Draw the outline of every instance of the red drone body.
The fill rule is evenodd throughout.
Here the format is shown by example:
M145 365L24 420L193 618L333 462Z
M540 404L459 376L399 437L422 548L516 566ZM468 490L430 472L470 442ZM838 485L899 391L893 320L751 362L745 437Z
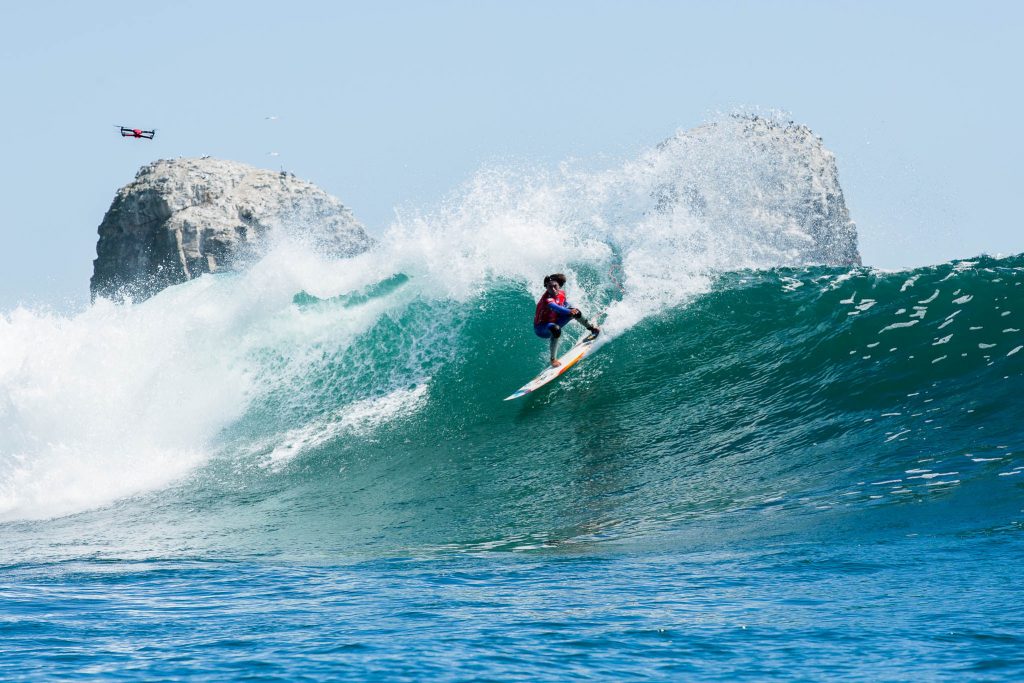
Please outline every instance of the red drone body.
M156 130L144 130L136 128L131 128L120 126L121 137L129 137L137 139L147 139L152 140L155 134Z

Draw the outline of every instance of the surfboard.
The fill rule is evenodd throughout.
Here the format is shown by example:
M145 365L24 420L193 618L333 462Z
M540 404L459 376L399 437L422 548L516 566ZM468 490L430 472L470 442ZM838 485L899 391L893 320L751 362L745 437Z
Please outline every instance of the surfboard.
M515 399L530 393L552 381L566 372L576 364L594 348L597 337L593 335L587 335L581 339L567 352L559 358L561 365L557 367L549 367L543 371L536 377L511 395L504 399L506 401Z

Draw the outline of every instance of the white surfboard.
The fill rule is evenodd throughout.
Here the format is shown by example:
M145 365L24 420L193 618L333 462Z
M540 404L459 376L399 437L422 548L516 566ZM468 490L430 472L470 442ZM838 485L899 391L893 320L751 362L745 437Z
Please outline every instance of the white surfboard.
M555 379L569 370L593 349L597 337L593 335L588 335L581 339L567 352L559 358L561 365L554 367L548 367L535 378L511 395L504 399L506 401L515 399L530 393Z

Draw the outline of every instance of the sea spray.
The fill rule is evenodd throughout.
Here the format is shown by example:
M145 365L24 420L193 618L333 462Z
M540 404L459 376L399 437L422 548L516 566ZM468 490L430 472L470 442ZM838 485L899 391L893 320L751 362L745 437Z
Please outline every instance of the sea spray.
M238 414L249 386L243 359L216 343L232 335L232 320L208 302L208 280L166 292L159 298L143 305L118 306L102 300L74 317L18 309L0 320L0 517L53 516L109 502L119 497L165 485L203 460L203 446Z

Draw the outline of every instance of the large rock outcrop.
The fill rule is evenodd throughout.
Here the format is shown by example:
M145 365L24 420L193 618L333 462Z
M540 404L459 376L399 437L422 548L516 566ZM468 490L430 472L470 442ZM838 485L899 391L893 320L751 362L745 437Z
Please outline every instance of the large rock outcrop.
M91 295L119 299L128 294L135 300L146 298L168 286L189 280L202 274L234 269L259 256L277 236L306 241L330 256L350 256L366 250L373 242L348 208L319 188L288 173L265 170L234 162L205 157L157 161L141 168L132 182L119 190L98 229L97 256L91 281Z
M861 264L856 227L850 217L839 182L835 156L807 126L783 120L752 115L735 115L680 133L665 141L640 161L641 174L652 179L651 193L656 207L652 213L685 222L692 216L706 231L693 234L696 241L710 249L727 243L733 252L721 260L725 266L773 267L818 264L846 266Z

